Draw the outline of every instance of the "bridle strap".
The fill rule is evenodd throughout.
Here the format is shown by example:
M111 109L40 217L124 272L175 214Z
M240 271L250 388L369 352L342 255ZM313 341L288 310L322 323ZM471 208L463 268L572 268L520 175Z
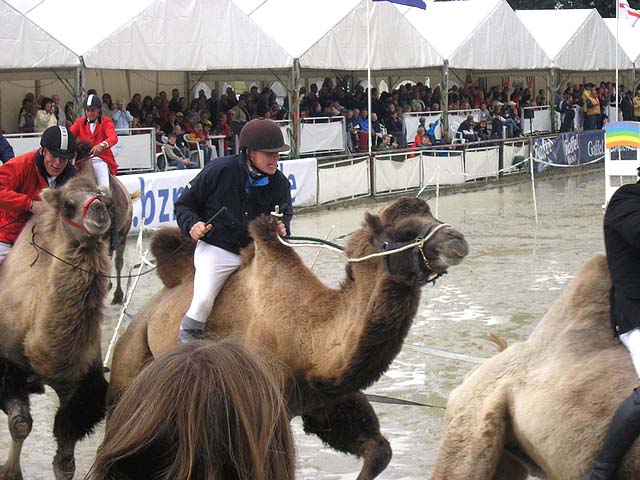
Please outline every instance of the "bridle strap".
M105 194L97 194L92 196L84 203L82 210L82 215L81 217L83 221L86 216L88 210L91 205L94 201L101 201L100 198ZM63 215L61 215L62 220L69 225L89 235L89 233L85 226L81 224L75 222L69 218Z

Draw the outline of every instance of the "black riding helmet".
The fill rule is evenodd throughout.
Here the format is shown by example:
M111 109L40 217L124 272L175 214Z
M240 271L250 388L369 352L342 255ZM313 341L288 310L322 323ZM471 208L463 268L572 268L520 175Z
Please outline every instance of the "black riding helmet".
M248 122L241 130L239 139L240 149L249 149L270 152L283 152L290 149L289 145L285 144L282 132L280 128L276 123L269 119L255 119Z
M40 145L51 152L53 156L64 159L71 159L75 157L76 151L76 140L73 134L66 127L60 126L51 126L46 129L41 136Z
M99 109L101 109L102 105L102 102L99 96L94 94L89 94L86 98L83 103L83 109L86 109L85 110L90 107L95 107Z

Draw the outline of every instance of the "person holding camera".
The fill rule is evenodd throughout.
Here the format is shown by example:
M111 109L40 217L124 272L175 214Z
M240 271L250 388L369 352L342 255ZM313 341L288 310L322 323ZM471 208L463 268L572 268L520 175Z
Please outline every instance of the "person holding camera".
M112 112L111 117L114 124L115 129L117 130L119 135L129 135L130 122L133 120L133 115L129 111L125 109L124 102L124 98L117 98L115 102L115 106Z

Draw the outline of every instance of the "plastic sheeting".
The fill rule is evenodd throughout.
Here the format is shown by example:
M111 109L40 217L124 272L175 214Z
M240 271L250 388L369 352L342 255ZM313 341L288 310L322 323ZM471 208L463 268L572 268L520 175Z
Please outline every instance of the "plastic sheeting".
M422 152L423 176L423 185L427 185L460 184L465 182L462 152L457 151L442 150L444 151L436 151Z
M412 158L406 158L407 154L399 154L386 156L381 154L375 158L375 189L376 193L408 190L420 187L421 181L420 177L421 165L421 160L419 155Z
M341 199L347 199L360 197L369 195L370 191L369 178L369 165L367 157L356 163L341 163L329 168L320 166L318 170L318 204L322 204L332 202Z
M488 147L490 148L472 149L465 150L465 170L466 180L472 180L480 178L494 177L498 175L499 165L499 148L495 147Z
M552 67L560 70L581 71L615 70L616 54L616 40L596 10L571 9L569 10L519 10L517 15L552 60ZM621 49L620 54L620 69L632 69L632 63L628 56Z
M194 71L248 69L290 69L293 63L292 58L231 0L156 0L155 2L82 56L88 68L156 70L174 71L179 70Z
M305 123L300 123L300 136L299 153L308 153L326 151L345 151L344 123L340 121L339 122L307 124Z
M291 0L267 0L257 6L255 0L235 0L269 34L294 58L299 58L300 68L350 70L367 70L366 5L366 0L323 0L321 8L315 0L296 0L294 9L310 14L313 21L304 21L304 15L283 25L286 18L283 14L292 8ZM370 2L371 69L375 70L412 69L442 66L443 58L422 35L418 33L393 5L387 2Z
M80 63L77 55L30 20L3 0L0 0L0 54L0 69L44 69L77 67Z
M411 23L448 62L450 68L485 70L528 70L548 68L550 59L519 19L505 0L474 0L470 1L430 2L426 10L414 8L395 6Z

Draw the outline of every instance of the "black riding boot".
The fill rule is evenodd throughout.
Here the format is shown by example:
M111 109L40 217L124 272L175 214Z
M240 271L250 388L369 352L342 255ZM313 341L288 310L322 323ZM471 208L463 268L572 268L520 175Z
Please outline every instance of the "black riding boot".
M605 439L602 449L596 460L591 470L584 478L584 480L611 480L615 479L617 470L625 455L640 434L640 387L635 389L633 393L621 403L614 416Z

